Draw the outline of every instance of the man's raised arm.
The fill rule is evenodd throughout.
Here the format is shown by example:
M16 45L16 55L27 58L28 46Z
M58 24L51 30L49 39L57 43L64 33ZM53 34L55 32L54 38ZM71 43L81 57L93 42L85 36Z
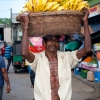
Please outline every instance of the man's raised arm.
M35 58L34 53L33 55L30 51L29 53L28 47L29 45L28 34L28 30L29 26L28 28L29 21L28 16L24 14L21 15L21 20L23 23L24 24L23 29L22 43L21 46L22 44L21 48L21 52L22 56L26 59L31 63L33 62Z
M88 20L89 12L87 8L83 13L84 13L83 21L84 27L84 36L85 38L84 43L84 47L82 49L78 50L76 56L77 54L78 59L82 58L82 57L91 51L91 46L92 48L91 42L91 38L88 24Z

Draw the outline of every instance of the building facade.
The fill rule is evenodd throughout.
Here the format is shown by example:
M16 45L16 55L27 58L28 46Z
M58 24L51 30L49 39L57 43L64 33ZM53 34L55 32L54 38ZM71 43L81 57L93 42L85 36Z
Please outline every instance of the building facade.
M2 41L6 41L8 43L12 43L12 38L11 31L11 27L9 27L3 24L0 24L0 40Z

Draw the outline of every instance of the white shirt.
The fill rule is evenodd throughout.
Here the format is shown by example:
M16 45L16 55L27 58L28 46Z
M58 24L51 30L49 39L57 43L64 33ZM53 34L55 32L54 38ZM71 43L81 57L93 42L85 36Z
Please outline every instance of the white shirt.
M36 73L34 87L34 92L35 100L51 100L51 92L50 77L50 71L49 62L46 56L45 55L45 51L44 51L40 53L34 53L35 57L35 59L33 63L29 63L27 60L28 65L32 68L30 69L33 69ZM76 55L76 52L78 51L67 52L63 52L57 51L58 63L58 72L59 82L60 88L59 86L58 94L60 98L60 100L71 100L72 91L71 80L71 69L75 67L76 65L81 59L78 59Z

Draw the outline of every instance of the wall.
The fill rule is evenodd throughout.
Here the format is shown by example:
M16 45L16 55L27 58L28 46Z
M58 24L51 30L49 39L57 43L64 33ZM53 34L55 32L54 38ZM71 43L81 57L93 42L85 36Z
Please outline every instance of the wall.
M9 27L5 27L4 30L4 41L6 41L8 43L12 43L12 39L11 32L11 28Z

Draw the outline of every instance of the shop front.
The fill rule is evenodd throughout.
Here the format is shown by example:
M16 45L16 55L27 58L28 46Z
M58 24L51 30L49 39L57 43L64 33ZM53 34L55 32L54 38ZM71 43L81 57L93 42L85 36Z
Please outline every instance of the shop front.
M90 53L84 56L84 59L79 63L77 68L74 69L74 73L77 77L77 75L80 76L85 79L85 83L87 79L87 82L91 84L92 82L94 86L92 87L97 87L99 88L100 86L100 3L98 2L97 1L96 5L92 6L90 9L89 24L89 25L91 28L93 32L91 33L92 43L92 48ZM92 3L94 2L90 3L93 5ZM95 0L90 0L93 1ZM97 88L95 89L97 90ZM99 91L100 89L98 89Z

